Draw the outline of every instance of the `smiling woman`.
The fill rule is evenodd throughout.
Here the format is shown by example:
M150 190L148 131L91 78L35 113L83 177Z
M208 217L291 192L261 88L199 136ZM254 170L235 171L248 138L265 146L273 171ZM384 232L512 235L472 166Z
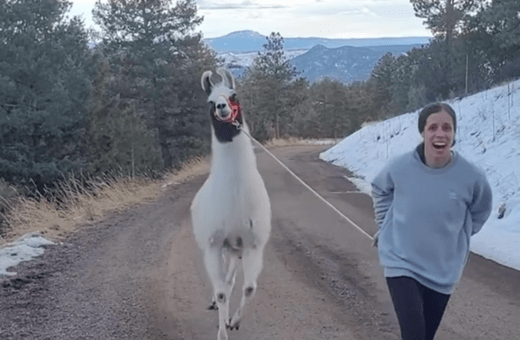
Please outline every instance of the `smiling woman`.
M454 110L446 103L435 103L425 107L419 114L418 127L424 141L414 150L392 160L372 181L372 194L376 219L379 230L375 242L401 329L402 339L429 340L433 339L453 290L460 278L470 252L470 237L479 232L491 213L492 199L491 189L484 173L452 149L456 128L456 116Z
M424 142L419 149L421 158L425 164L432 168L442 168L452 161L452 153L451 148L455 143L456 121L456 116L454 111L449 105L442 103L435 103L424 108L420 113L418 123L419 127L419 131L424 140Z

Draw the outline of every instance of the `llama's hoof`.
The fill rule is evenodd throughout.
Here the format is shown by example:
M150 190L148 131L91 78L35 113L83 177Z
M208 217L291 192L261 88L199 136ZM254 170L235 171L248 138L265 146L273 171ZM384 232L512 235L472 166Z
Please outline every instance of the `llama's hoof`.
M233 330L239 330L239 325L233 326L228 325L227 328L227 329L232 331Z
M240 326L239 322L234 323L236 324L231 324L232 320L233 319L230 319L229 324L226 325L226 328L230 330L239 330L239 326Z
M211 310L218 310L218 306L217 306L216 302L212 302L212 304L206 309Z

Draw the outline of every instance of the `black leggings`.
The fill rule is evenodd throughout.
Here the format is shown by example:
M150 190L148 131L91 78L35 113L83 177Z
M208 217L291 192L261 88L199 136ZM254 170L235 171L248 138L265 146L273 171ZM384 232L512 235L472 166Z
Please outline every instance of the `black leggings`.
M400 326L402 339L405 340L433 340L447 305L450 295L443 294L430 289L421 284L411 277L390 277L386 278L389 289Z

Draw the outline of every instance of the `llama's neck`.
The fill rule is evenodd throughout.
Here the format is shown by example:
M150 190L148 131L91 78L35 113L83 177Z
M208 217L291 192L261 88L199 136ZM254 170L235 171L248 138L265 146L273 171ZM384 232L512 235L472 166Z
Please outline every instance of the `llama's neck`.
M252 142L246 134L242 132L235 136L231 142L219 142L213 131L212 136L212 153L211 174L218 177L221 180L246 177L250 175L256 167L256 160L253 149Z

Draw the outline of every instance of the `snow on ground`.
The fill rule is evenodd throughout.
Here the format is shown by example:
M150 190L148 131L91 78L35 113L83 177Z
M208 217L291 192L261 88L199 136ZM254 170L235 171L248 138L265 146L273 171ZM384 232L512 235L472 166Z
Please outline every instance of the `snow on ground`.
M457 114L456 150L469 160L484 170L493 189L493 213L480 232L472 237L471 250L475 253L509 267L520 270L520 84L520 80L461 99L447 102L453 107ZM353 181L361 191L370 194L370 182L389 159L413 149L422 141L417 125L418 110L374 124L368 124L335 146L321 154L320 158L333 164L347 168L354 173ZM497 218L499 207L505 203L506 211L502 219Z
M31 233L25 235L11 243L9 243L0 247L0 278L16 275L16 272L10 271L8 273L7 269L15 266L21 262L30 260L34 257L42 255L44 251L43 246L52 244L54 243L42 237L41 237L39 233Z
M222 58L223 58L226 65L233 63L246 68L250 66L255 58L259 56L259 52L236 53L228 52L217 55ZM308 50L303 49L299 50L284 50L284 56L289 60L295 57L307 52Z

